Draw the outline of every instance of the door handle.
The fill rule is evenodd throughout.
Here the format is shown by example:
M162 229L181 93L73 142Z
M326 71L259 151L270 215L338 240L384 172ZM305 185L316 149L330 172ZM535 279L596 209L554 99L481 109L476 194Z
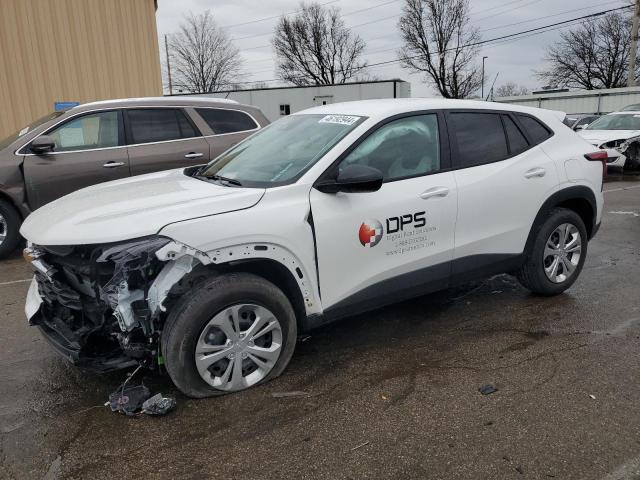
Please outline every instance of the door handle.
M540 167L536 167L529 170L524 174L525 178L530 179L530 178L539 177L544 177L546 173L545 169Z
M125 165L125 163L123 162L119 162L111 161L106 163L102 166L105 168L115 168L120 167Z
M190 152L190 153L184 155L184 157L188 159L199 158L203 156L203 153Z
M449 188L445 187L433 187L422 192L419 196L422 199L428 199L434 197L446 197L449 192Z

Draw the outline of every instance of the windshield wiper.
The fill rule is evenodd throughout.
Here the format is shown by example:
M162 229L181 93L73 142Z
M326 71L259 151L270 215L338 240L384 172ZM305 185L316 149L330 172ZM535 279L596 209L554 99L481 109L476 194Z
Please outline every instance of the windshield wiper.
M230 178L218 175L213 175L204 177L215 181L225 182L232 185L238 186L242 186L241 182L235 179Z

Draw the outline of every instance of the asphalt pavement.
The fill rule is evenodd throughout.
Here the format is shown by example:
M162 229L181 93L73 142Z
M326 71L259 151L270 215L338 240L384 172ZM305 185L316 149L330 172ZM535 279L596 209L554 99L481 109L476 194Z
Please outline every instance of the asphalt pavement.
M85 479L189 478L260 479L407 479L640 479L640 180L615 178L605 185L605 211L602 229L589 245L588 259L579 280L567 293L550 299L530 295L511 277L504 275L412 300L321 328L299 342L290 366L279 379L245 392L212 399L192 400L180 395L166 378L147 374L144 381L153 390L177 396L178 409L164 417L125 418L103 406L110 392L124 379L122 372L97 377L68 366L26 322L23 311L30 270L19 256L0 262L0 478ZM488 383L498 390L485 396L477 389Z

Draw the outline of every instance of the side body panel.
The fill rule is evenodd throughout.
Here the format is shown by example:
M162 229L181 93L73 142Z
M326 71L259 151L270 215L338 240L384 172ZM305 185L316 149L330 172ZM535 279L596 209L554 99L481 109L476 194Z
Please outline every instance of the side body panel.
M129 146L128 151L131 168L131 175L138 175L142 174L187 167L195 165L207 163L209 159L209 146L206 140L201 136L192 138Z
M303 296L307 315L323 313L318 290L313 232L309 219L309 208L308 197L310 186L303 184L294 184L284 187L268 189L260 202L253 207L228 213L201 217L170 224L161 229L159 233L207 254L213 264L220 264L264 258L278 261L288 269L296 280Z
M254 130L249 132L241 132L235 133L214 135L205 137L209 147L210 157L212 160L247 137L254 133Z
M455 176L458 187L458 221L456 232L455 258L487 254L518 254L522 252L534 218L545 200L556 190L558 183L556 165L538 145L512 158L493 163L456 170ZM544 176L527 176L535 169L543 169Z
M457 194L453 172L441 173L385 183L379 191L368 193L350 193L327 194L312 188L310 196L317 241L320 287L324 309L343 308L350 304L373 302L382 302L386 296L395 296L410 288L435 282L442 288L447 288L453 249L457 202ZM446 195L421 198L421 194L437 187L449 190ZM376 243L363 243L363 231L366 239L372 229L376 229ZM401 281L404 276L408 282Z
M130 175L127 148L123 146L119 147L82 151L74 151L24 156L23 170L24 174L26 195L30 208L34 210L69 193L88 186L109 181L125 178Z

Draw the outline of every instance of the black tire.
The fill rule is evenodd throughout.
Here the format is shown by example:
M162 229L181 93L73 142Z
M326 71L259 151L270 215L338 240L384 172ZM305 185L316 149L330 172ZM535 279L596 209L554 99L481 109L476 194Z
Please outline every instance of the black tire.
M549 216L536 233L532 246L527 254L524 264L516 274L519 281L523 286L536 294L547 296L558 295L570 287L578 277L583 267L587 252L588 238L586 228L582 219L576 212L565 208L557 208L552 210ZM544 270L544 251L547 241L556 228L565 223L569 223L575 226L580 234L582 246L579 261L574 271L567 279L560 283L554 283L547 276Z
M21 218L19 214L11 204L4 200L0 199L0 214L4 219L6 223L6 232L0 231L0 233L5 233L6 235L5 239L0 244L0 259L5 258L15 251L19 244L21 239L19 232L21 222ZM0 229L4 231L4 226L0 224Z
M258 384L263 383L279 376L287 366L294 352L297 335L297 326L295 314L290 302L283 292L272 283L256 275L245 273L230 273L212 277L199 284L195 290L187 294L171 307L161 338L161 346L166 368L173 382L186 396L200 398L221 395L229 392L214 388L202 379L196 367L195 350L198 339L205 325L219 312L235 304L250 303L265 307L275 315L282 328L282 348L280 356L273 368Z

